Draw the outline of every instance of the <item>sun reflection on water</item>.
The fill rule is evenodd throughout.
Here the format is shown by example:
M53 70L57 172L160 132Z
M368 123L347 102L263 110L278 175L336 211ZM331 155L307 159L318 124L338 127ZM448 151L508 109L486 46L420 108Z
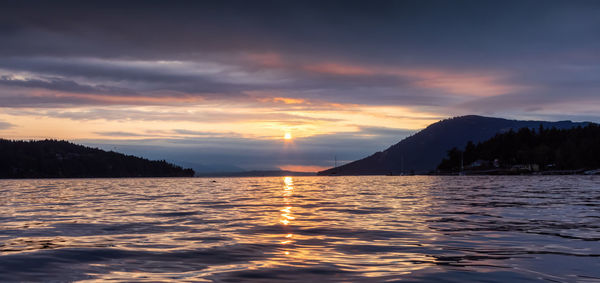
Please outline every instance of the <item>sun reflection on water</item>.
M275 281L331 281L332 277L348 282L398 279L424 272L445 272L458 267L473 272L512 270L513 265L520 265L519 274L532 267L521 261L523 252L538 252L541 259L546 253L577 254L572 260L585 267L576 270L563 267L563 273L600 277L595 259L600 248L597 244L597 224L579 219L570 222L561 217L564 206L574 207L591 219L598 219L599 179L554 179L539 176L540 186L523 188L523 184L511 179L464 179L425 176L421 177L296 177L193 179L7 180L0 181L0 282L13 282L42 275L48 281L194 281L236 282L259 278L271 278ZM556 231L554 223L564 223L574 228L558 231L569 237L548 237ZM588 250L581 250L571 238L585 239ZM555 273L553 269L536 268L537 274ZM527 229L526 240L518 237L518 229ZM546 204L540 212L540 201L552 201L556 205ZM42 260L52 263L37 266L30 263ZM2 260L15 262L10 271ZM563 188L581 186L563 195ZM527 213L527 220L519 217L518 211ZM506 231L505 227L514 227L514 231ZM559 281L576 281L561 277Z
M292 221L296 219L292 214L292 197L294 189L293 177L283 177L283 191L282 195L285 206L281 210L280 218L279 223L283 224L284 234L285 234L284 239L279 242L283 245L285 245L293 243L293 235L289 226ZM287 250L283 253L288 256L291 253Z

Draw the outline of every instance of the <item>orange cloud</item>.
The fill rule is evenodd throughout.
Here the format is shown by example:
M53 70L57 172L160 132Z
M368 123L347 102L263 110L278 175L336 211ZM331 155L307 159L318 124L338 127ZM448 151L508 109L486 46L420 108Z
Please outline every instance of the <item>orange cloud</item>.
M247 54L243 57L247 60L253 63L266 67L281 67L285 65L285 63L281 55L280 54L272 53L250 53L252 54Z
M306 100L302 99L293 98L279 97L275 97L271 100L274 102L282 102L285 104L302 104L307 102Z
M282 103L288 106L292 107L296 110L304 110L331 109L333 108L338 109L346 109L350 107L358 107L358 104L353 104L347 103L343 104L339 103L334 103L327 101L315 99L308 99L285 97L280 95L285 95L285 92L261 91L248 91L243 92L257 101L263 103ZM293 108L289 108L290 110Z
M307 65L302 68L305 70L321 73L337 75L358 76L368 76L381 75L412 79L413 85L418 87L440 89L453 94L462 94L478 96L490 96L503 94L522 89L523 87L501 82L506 75L493 72L476 73L468 72L458 72L453 70L435 69L416 68L412 69L408 68L387 67L379 66L364 66L341 63L330 62L321 64Z
M498 82L498 77L487 75L482 75L460 74L456 75L445 73L443 73L436 76L426 78L414 84L421 87L442 89L455 94L468 94L478 96L491 96L503 94L515 91L519 87L511 85L506 85Z
M370 69L369 68L355 65L351 65L336 63L324 63L322 64L309 65L302 67L306 70L315 72L331 74L338 75L373 75L377 74L376 70Z

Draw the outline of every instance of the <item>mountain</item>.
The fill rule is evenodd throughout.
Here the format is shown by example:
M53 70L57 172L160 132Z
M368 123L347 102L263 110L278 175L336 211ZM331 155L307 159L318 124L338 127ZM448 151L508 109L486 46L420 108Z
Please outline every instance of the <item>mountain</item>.
M477 143L488 139L499 133L506 132L511 129L516 130L523 128L537 128L541 125L546 128L568 129L579 126L587 126L589 122L576 123L569 121L550 122L544 121L528 121L512 120L471 115L443 120L433 124L421 131L405 139L383 151L374 154L365 158L344 165L319 172L319 175L377 175L411 173L427 173L436 169L436 167L446 155L447 151L454 147L462 148L470 141Z
M50 140L32 141L12 141L0 139L0 178L60 178L117 177L191 177L195 172L191 169L184 169L164 161L152 161L142 158L78 145L65 141Z

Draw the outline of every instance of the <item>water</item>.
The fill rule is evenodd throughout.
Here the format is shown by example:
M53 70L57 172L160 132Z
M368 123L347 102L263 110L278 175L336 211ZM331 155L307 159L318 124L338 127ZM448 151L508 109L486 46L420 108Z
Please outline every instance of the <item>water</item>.
M538 281L567 282L600 282L600 178L587 176L425 177L293 177L212 179L86 179L64 180L0 180L0 281L195 281L237 282L242 281L330 281L359 282L363 281L500 282Z

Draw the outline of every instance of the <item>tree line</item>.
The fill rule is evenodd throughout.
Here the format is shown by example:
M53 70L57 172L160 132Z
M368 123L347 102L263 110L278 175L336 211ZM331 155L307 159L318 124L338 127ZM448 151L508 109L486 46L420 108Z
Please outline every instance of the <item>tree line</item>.
M591 123L586 126L568 129L544 128L541 124L538 129L524 128L515 131L511 130L507 132L498 134L486 141L478 143L468 142L464 149L452 148L438 166L438 172L456 172L464 170L507 169L519 166L529 166L528 169L534 168L540 171L594 169L600 168L600 125Z
M195 175L193 169L187 169L168 163L164 160L158 161L151 161L147 159L119 153L111 151L107 152L96 148L92 148L74 144L66 141L51 140L29 141L15 141L0 139L0 178L62 178L119 177L190 177Z

